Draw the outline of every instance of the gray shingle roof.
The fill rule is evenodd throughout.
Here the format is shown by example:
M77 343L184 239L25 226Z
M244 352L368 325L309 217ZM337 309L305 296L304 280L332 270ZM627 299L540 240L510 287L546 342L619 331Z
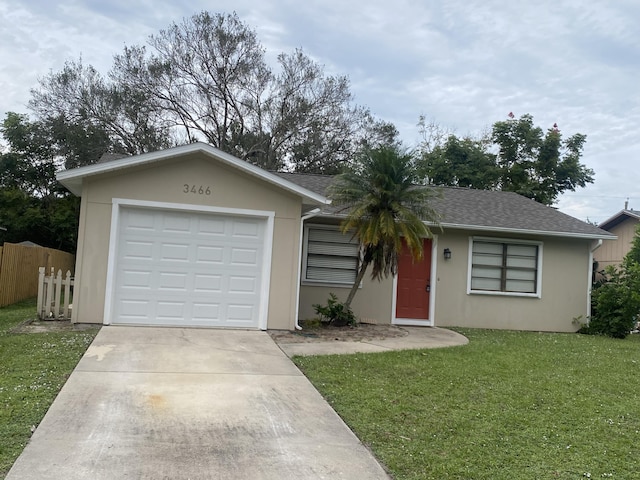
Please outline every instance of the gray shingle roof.
M442 227L455 228L465 228L488 231L515 232L543 235L595 238L615 238L610 233L554 209L512 192L489 191L449 187L430 187L441 191L442 197L434 199L433 206L442 216L441 221ZM313 191L325 195L327 189L334 177L329 176L287 173L275 173L280 177ZM324 210L326 215L335 215L337 211L330 207Z

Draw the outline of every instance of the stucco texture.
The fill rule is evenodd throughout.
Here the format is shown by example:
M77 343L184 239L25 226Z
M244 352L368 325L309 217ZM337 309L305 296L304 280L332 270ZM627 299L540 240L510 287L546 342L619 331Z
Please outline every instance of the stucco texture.
M588 240L551 237L503 235L493 237L502 240L528 240L542 243L541 293L539 298L507 295L467 293L467 286L469 267L469 239L475 235L487 238L491 235L449 229L438 235L434 261L437 266L435 278L430 279L433 291L431 299L434 303L433 325L441 327L464 327L563 332L575 332L580 326L573 320L579 318L584 322L588 314L589 274L589 253L592 243ZM355 313L365 322L378 323L391 323L394 290L392 278L382 282L372 281L367 277L356 296L352 306ZM313 303L325 303L331 291L342 299L346 298L350 287L302 285L301 290L300 319L314 318ZM452 251L452 258L448 260L441 258L444 247Z
M275 212L271 264L270 287L267 328L293 328L296 303L296 287L300 224L302 198L239 170L219 163L212 159L196 152L188 155L148 165L133 167L86 178L83 183L76 269L76 287L72 322L84 323L104 323L105 297L109 256L109 239L112 211L113 198L136 200ZM210 194L192 193L185 185L203 186L210 189Z

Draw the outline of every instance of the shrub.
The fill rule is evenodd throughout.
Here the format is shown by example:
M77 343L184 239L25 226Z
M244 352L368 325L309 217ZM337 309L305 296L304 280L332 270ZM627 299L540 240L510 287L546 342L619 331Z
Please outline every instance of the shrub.
M584 326L580 331L584 333L605 335L615 338L625 338L630 332L636 328L640 313L640 263L636 260L640 246L640 228L635 235L633 248L625 258L620 269L609 265L605 271L605 279L594 286L592 294L592 314L588 325Z
M603 283L593 290L592 297L592 315L588 325L581 330L584 333L606 335L615 338L625 338L634 327L638 310L637 302L631 301L633 294L624 278L619 271L612 267L607 270L608 281Z
M330 292L330 296L327 301L327 305L325 306L318 304L314 304L313 307L323 322L337 326L345 326L347 325L352 326L357 323L355 315L351 309L343 303L339 301L336 295Z

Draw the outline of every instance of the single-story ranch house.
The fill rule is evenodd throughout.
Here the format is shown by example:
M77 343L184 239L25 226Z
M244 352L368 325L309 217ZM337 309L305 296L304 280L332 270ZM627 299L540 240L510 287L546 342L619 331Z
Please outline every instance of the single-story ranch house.
M195 143L157 152L108 161L58 173L58 180L81 200L74 298L73 322L106 324L249 328L254 329L294 329L300 320L314 317L313 303L325 303L331 291L345 299L357 269L358 249L349 235L339 233L340 213L332 209L324 193L332 177L268 172L203 143ZM545 331L576 331L573 318L589 316L593 251L614 235L514 193L452 188L444 188L435 206L442 216L441 228L433 228L434 238L425 240L425 259L416 265L406 256L401 257L398 276L379 282L366 278L351 307L362 321L403 325L458 326Z

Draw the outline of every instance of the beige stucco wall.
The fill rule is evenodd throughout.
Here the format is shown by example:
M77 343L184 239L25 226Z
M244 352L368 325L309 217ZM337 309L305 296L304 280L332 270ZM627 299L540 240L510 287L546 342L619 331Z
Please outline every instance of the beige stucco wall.
M447 231L439 239L439 251L448 246L452 252L452 258L447 261L439 261L436 287L435 324L439 326L455 326L521 330L573 332L579 327L571 321L576 317L582 316L583 322L587 314L587 298L590 286L589 275L589 251L592 243L587 240L571 240L555 238L523 237L516 238L543 242L542 285L540 298L474 294L467 294L467 284L469 253L469 238L474 233ZM498 238L515 238L506 235ZM483 234L478 236L491 236Z
M112 210L112 199L117 198L275 212L268 318L267 323L268 328L293 328L296 304L296 288L301 208L300 198L266 182L198 154L192 155L147 166L133 168L85 179L82 196L76 271L76 288L74 298L73 321L83 323L103 323L110 229ZM184 193L184 184L210 187L211 195Z
M587 315L589 280L589 252L594 243L588 240L574 240L546 237L503 235L495 238L542 241L542 285L540 298L521 297L501 295L467 294L467 286L469 251L469 238L475 234L469 231L449 230L438 234L436 255L437 269L436 275L431 281L435 311L433 320L436 326L449 326L544 331L575 332L579 326L572 321L581 315L583 322ZM393 281L373 282L367 278L355 298L353 305L354 312L365 320L373 319L376 323L390 323L392 317ZM334 292L342 299L346 298L349 287L301 286L300 319L313 318L315 314L311 304L326 302L329 292ZM445 261L441 256L445 247L452 251L452 258ZM478 236L490 238L494 235L474 233Z
M361 321L368 323L387 324L391 322L392 312L392 301L393 281L391 277L380 282L371 279L368 273L364 280L351 305L354 312ZM317 316L312 306L314 304L326 304L329 294L334 293L342 302L346 299L351 287L340 285L308 285L302 284L300 290L300 301L299 318L303 320L316 318Z
M598 264L598 270L602 270L608 265L619 265L630 250L632 241L635 234L635 230L639 222L633 218L628 218L608 231L618 237L616 240L607 240L603 242L603 245L594 252L594 257Z

